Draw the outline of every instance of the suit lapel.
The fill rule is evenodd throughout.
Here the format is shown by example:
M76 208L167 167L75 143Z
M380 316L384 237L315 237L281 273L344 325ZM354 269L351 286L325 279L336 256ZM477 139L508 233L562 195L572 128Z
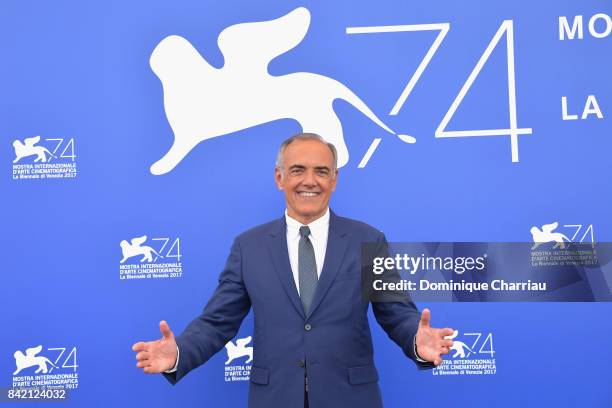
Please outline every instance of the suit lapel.
M340 219L330 210L330 220L327 245L323 267L315 293L307 318L310 317L319 305L327 292L339 271L348 246L348 240L345 230Z
M292 304L304 319L306 318L294 280L289 258L286 234L286 221L284 216L276 222L272 228L269 241L268 248L276 272Z

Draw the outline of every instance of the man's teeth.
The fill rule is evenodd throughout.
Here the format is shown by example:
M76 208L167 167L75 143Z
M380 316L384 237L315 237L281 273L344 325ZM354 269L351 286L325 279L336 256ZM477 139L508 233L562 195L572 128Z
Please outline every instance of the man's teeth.
M318 195L320 193L316 192L300 192L298 193L300 196L309 197L313 197Z

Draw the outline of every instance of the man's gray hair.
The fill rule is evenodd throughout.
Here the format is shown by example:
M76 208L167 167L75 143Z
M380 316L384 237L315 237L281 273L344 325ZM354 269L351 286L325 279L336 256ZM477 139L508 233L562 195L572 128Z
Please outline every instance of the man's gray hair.
M314 140L319 141L324 144L328 146L332 154L333 158L333 171L337 171L337 151L334 145L326 141L320 135L313 133L299 133L290 137L281 143L280 147L277 154L275 166L277 168L283 173L284 158L284 154L287 147L293 142L297 140Z

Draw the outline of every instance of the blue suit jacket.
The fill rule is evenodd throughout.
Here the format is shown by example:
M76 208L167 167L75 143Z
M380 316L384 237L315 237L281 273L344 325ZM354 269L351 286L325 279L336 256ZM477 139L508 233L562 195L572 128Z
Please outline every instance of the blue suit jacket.
M376 243L385 251L386 243L383 233L365 224L337 216L331 211L326 256L318 285L308 316L304 313L291 271L286 238L286 222L284 217L244 232L235 239L226 265L219 278L218 286L201 315L192 321L181 335L176 337L180 355L177 371L171 374L164 374L173 385L190 371L205 362L235 336L243 319L252 307L254 312L254 357L250 377L249 408L303 408L305 377L307 373L309 389L308 396L311 408L375 408L382 407L377 370L374 364L372 343L367 314L369 303L361 295L361 243L366 242ZM414 360L413 339L416 333L420 316L413 303L406 300L401 302L371 302L376 319L392 340L397 343L408 357ZM419 368L431 368L433 364L416 362Z

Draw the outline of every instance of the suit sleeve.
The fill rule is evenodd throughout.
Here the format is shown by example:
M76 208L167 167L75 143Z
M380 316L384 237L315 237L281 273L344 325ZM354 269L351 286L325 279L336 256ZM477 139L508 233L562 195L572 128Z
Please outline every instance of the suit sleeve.
M372 296L371 301L374 314L377 321L387 334L403 351L405 355L414 361L418 369L430 369L436 366L430 362L419 362L415 353L414 340L416 335L420 318L420 313L410 298L409 293L405 292L398 296L395 294L389 298L376 300L376 296ZM375 247L373 249L375 256L385 257L389 256L388 244L383 234L380 234ZM384 279L387 282L401 279L400 274L395 270L385 272Z
M217 288L201 314L190 323L186 328L176 339L180 354L176 371L171 373L162 373L173 385L192 370L203 364L228 343L236 334L244 317L249 313L251 302L242 277L242 256L239 238L235 239L224 269L219 276Z

